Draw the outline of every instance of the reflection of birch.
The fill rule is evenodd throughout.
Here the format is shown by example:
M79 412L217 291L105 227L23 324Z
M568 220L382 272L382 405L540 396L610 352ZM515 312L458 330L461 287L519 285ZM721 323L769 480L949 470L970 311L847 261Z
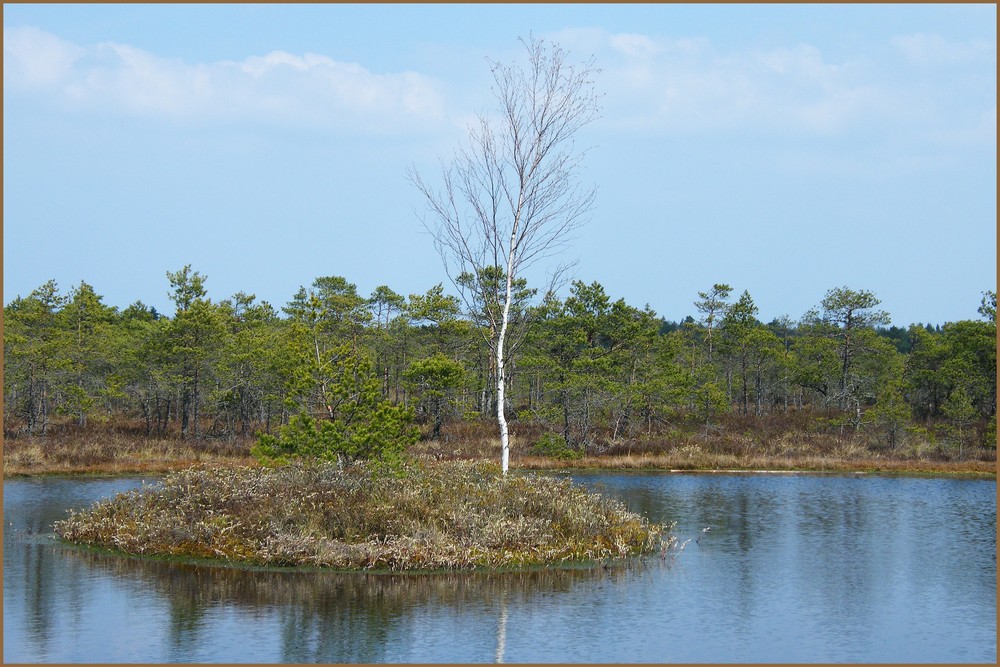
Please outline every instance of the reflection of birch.
M205 640L203 628L208 627L222 614L255 615L273 609L274 648L281 663L306 664L382 663L397 659L399 654L393 653L393 638L406 633L425 608L441 609L456 615L483 618L488 629L490 610L498 610L496 660L505 662L506 628L511 596L515 605L530 605L540 597L558 596L593 587L596 578L610 575L599 568L546 569L516 572L441 573L418 576L391 576L366 572L313 572L206 566L132 558L68 548L62 554L87 573L87 579L100 582L113 578L172 608L189 610L189 615L203 613L203 620L188 635L168 637L166 646L179 655L194 642ZM261 658L261 647L247 646L248 662L267 662ZM489 663L486 644L477 660ZM625 577L626 568L612 569L612 576ZM226 613L220 611L218 600L226 600Z
M507 616L508 616L507 597L507 587L505 584L500 593L500 611L497 635L497 645L495 663L499 664L504 662Z

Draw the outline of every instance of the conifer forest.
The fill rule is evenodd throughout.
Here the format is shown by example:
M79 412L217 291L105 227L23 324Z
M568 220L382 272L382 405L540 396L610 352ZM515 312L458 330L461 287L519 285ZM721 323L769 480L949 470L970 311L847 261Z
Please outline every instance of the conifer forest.
M797 320L760 321L752 295L721 283L692 296L690 317L674 322L608 294L599 282L573 281L561 296L539 293L520 278L514 287L505 399L518 452L561 458L668 450L681 434L705 439L766 432L783 423L805 433L849 439L870 454L932 456L947 460L995 458L996 372L995 292L984 292L981 306L965 321L893 327L874 292L838 287L818 296L816 306ZM343 276L318 277L278 307L241 292L220 301L209 298L205 276L187 266L165 275L174 313L161 313L139 301L123 309L107 305L92 286L83 281L64 291L52 280L6 305L4 315L4 433L7 440L113 428L137 438L164 438L194 442L246 442L277 431L296 415L348 425L395 420L420 426L420 442L453 446L478 423L486 430L495 411L494 368L484 328L507 278L495 270L457 278L478 287L479 303L463 304L440 284L406 297L383 285L366 297Z

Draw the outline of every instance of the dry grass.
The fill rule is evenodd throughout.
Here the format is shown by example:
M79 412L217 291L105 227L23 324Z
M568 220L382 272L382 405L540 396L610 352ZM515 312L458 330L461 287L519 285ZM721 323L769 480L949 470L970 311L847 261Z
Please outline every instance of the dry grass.
M568 481L533 475L501 475L497 466L483 463L453 463L410 466L399 474L384 474L369 466L357 465L342 469L330 464L299 464L277 468L242 468L187 471L170 475L162 485L122 494L56 524L56 533L70 541L135 554L218 559L275 566L318 566L338 569L433 570L516 567L623 558L664 548L663 529L626 510L623 504L588 491Z
M921 435L910 435L896 448L886 448L873 434L830 427L823 414L804 410L757 417L726 415L720 424L706 434L703 425L665 425L652 432L614 440L610 433L597 431L583 458L568 461L532 456L532 447L547 431L542 423L512 422L512 466L526 469L591 468L702 470L775 470L957 472L996 473L995 448L965 447L962 456L928 429ZM145 437L139 425L94 425L82 431L66 424L45 437L19 435L4 442L4 475L87 473L125 474L175 471L195 465L227 467L253 464L249 451L255 439L184 441L177 433L161 438ZM408 449L408 455L422 461L496 460L499 450L495 424L489 420L448 423L440 440L423 439Z
M111 431L87 430L47 436L23 436L5 439L3 447L3 468L5 477L22 475L84 473L118 474L164 472L196 466L229 466L250 463L249 442L205 441L147 438Z
M994 450L967 449L965 458L957 460L924 442L914 442L907 447L888 450L873 445L863 436L825 432L821 429L807 427L810 422L801 416L765 421L767 427L756 432L744 427L748 421L736 419L706 437L703 431L676 431L647 437L600 443L584 456L570 461L533 455L530 447L544 431L517 425L512 440L511 467L522 470L591 469L711 471L724 470L751 471L903 472L995 475L997 467ZM480 423L477 429L465 423L460 434L471 439L468 444L455 438L441 443L425 441L409 451L428 459L446 460L481 459L493 460L498 457L499 443L489 423Z

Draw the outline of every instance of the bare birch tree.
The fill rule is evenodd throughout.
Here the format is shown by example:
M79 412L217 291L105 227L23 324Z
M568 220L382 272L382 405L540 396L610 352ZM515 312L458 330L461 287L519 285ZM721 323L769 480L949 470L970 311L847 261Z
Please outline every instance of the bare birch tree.
M585 221L593 205L595 190L577 185L578 171L585 151L576 148L575 138L580 129L599 116L598 97L594 90L592 61L578 66L567 63L567 53L557 45L532 38L524 43L527 53L527 66L492 62L493 92L499 106L496 117L481 114L469 128L468 143L459 147L450 163L442 163L442 189L431 188L414 169L409 177L425 198L430 212L423 224L432 234L447 271L469 309L474 302L485 303L488 323L483 332L496 364L496 414L500 433L502 470L506 473L509 462L509 434L505 412L506 358L511 311L517 281L528 267L564 249L573 230ZM483 276L492 274L501 277L501 290L484 289L489 280L457 281L459 275Z

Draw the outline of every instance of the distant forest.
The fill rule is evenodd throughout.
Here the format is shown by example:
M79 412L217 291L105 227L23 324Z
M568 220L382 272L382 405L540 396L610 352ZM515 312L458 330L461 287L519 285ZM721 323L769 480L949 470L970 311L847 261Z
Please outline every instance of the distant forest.
M106 424L129 424L137 435L198 439L238 438L273 432L295 414L342 419L361 393L413 409L426 438L436 438L449 423L491 419L495 413L491 356L484 327L506 278L493 272L458 279L478 282L479 301L465 304L439 286L404 297L383 285L366 298L345 277L319 277L279 309L244 292L218 302L207 298L204 276L188 267L166 274L175 311L166 316L138 301L124 309L108 306L86 281L62 293L53 280L6 305L4 312L4 433L7 438ZM720 283L692 297L693 315L677 323L610 297L599 283L573 282L566 298L539 294L519 280L514 308L507 397L514 424L525 424L579 452L600 453L616 442L637 442L681 428L712 433L725 415L744 415L749 422L782 413L806 412L814 428L864 435L889 452L916 438L945 450L996 448L996 293L988 291L971 319L934 325L890 326L873 293L834 287L799 322L784 318L761 323L752 296Z

